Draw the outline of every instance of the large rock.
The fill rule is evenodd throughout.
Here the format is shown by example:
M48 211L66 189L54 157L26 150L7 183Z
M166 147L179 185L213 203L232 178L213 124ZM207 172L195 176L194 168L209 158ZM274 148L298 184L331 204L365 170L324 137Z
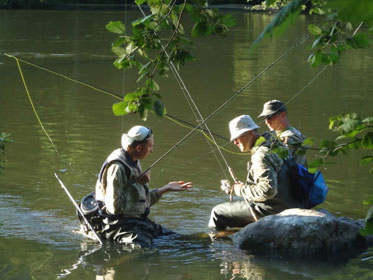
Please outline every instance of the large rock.
M363 221L356 221L345 218L337 218L329 213L325 213L313 210L297 209L289 209L278 214L265 217L254 223L250 224L232 236L235 245L252 253L261 254L276 253L282 256L286 255L296 257L336 257L348 257L361 252L366 249L371 242L371 239L365 238L359 234L359 230L363 225Z

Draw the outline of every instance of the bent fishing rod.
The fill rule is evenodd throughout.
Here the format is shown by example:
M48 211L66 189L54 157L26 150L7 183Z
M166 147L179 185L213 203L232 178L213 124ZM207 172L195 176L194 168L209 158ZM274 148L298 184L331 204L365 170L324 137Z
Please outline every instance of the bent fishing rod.
M72 196L67 189L64 184L59 178L55 172L55 176L59 182L61 186L64 190L75 207L76 209L82 217L84 221L89 228L94 234L97 239L97 240L102 246L103 242L92 226L86 218L85 216L78 205L77 204Z

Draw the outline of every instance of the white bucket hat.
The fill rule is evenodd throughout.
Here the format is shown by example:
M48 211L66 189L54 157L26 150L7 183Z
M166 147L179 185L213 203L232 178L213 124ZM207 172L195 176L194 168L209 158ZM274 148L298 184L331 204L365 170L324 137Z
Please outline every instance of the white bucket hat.
M135 141L142 141L148 138L152 135L152 131L150 128L142 126L133 126L128 132L123 134L121 140L122 147L125 149L127 149L129 145L130 145Z
M260 127L252 120L252 118L248 115L242 115L237 117L230 121L229 126L229 128L231 136L230 141L233 141L244 133L248 131L254 130Z

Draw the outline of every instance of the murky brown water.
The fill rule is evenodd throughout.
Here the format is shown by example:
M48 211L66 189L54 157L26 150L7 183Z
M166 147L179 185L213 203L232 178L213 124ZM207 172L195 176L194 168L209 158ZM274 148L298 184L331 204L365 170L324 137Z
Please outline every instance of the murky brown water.
M110 110L116 100L86 87L22 63L23 72L37 111L58 150L57 154L40 128L30 105L14 60L1 54L0 59L0 131L9 133L15 142L7 145L5 171L0 177L0 279L7 279L139 279L370 279L373 253L369 251L344 264L311 264L303 262L273 261L270 257L258 259L234 248L229 240L213 242L206 238L208 217L212 206L227 199L218 189L219 182L225 175L211 149L202 135L197 132L152 169L152 187L157 187L177 178L195 182L193 191L166 195L152 210L152 219L188 237L173 240L161 239L156 241L155 250L135 253L124 252L113 246L102 248L74 233L78 225L72 205L54 177L56 171L77 200L91 191L101 164L108 153L119 145L121 134L134 124L143 123L137 116L115 117ZM109 48L114 37L103 28L111 20L124 20L124 12L60 11L0 11L0 54L9 53L36 64L118 94L134 89L136 76L132 73L119 71L112 66L113 57ZM306 31L307 19L303 18L281 38L265 41L252 53L248 53L249 45L272 17L264 14L234 13L239 23L226 38L198 39L194 45L197 61L186 66L180 73L203 115L207 116L296 42ZM293 125L317 140L336 138L328 129L328 118L338 113L357 112L363 116L371 115L373 98L370 77L372 77L373 49L348 52L337 66L328 69L288 105L290 119ZM228 106L207 123L213 131L227 137L229 120L240 114L258 115L264 102L274 98L288 101L322 69L310 67L306 62L309 47L305 44L294 51L262 76ZM371 177L365 168L358 165L359 155L352 154L337 159L322 171L330 186L328 198L322 206L333 213L363 219L368 208L361 203L372 194ZM165 119L151 116L146 124L154 129L156 145L155 152L143 162L143 167L149 166L189 131ZM196 123L190 108L171 74L169 79L160 81L161 91L169 113L191 123ZM241 179L246 176L246 157L224 153L228 161ZM134 12L128 12L128 23L137 16ZM232 145L228 145L229 150L236 151Z

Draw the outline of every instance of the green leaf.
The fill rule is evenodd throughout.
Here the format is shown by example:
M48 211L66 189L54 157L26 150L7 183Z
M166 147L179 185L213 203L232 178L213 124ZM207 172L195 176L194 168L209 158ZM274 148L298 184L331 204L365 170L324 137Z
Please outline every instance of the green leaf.
M373 198L369 200L364 200L363 203L363 205L373 205Z
M125 32L125 28L124 24L120 21L111 21L107 24L106 24L105 28L109 31L113 33L120 34L124 34Z
M159 116L163 116L165 113L165 108L164 103L160 100L158 99L154 101L153 106L154 112Z
M137 5L141 5L145 3L147 0L135 0L135 2Z
M255 146L259 146L260 145L267 140L262 136L260 136L255 143Z
M319 36L319 37L315 39L313 43L311 48L315 48L320 42L320 41L322 38L322 36Z
M368 117L366 118L362 121L364 124L369 124L373 123L373 117Z
M132 21L132 26L135 27L141 24L143 24L147 27L150 22L150 18L151 19L155 16L154 14L150 14L150 15L140 18L139 19L134 21L133 23Z
M120 57L128 55L127 54L126 49L125 49L121 47L113 46L115 47L111 47L113 48L111 49L113 53Z
M323 33L322 32L321 28L313 24L309 24L307 28L310 33L311 34L315 36L319 36Z
M317 159L308 164L308 169L317 169L324 164L324 160L322 159ZM316 172L312 172L310 173L314 173Z
M127 109L128 102L122 101L114 104L113 104L112 108L114 115L119 116L125 115L129 113Z
M147 73L149 71L147 71L152 62L150 61L144 65L143 64L140 70L139 69L139 74Z
M361 158L360 163L360 164L364 165L365 164L369 164L367 163L373 162L373 156L369 155L370 156L365 156Z
M303 141L302 146L307 146L305 147L309 146L313 146L314 142L314 141L313 139L308 137L309 138L307 138Z
M364 135L361 144L362 142L362 147L366 149L373 149L373 132L368 132L368 133Z
M140 82L141 80L149 74L149 72L145 72L141 74L136 81L136 83Z
M147 85L150 87L148 88L154 91L159 91L160 87L159 86L155 81L156 80L150 79L149 78L146 82L146 86Z
M208 35L209 33L209 24L205 21L201 21L196 23L195 23L193 27L191 32L193 37L203 36L204 35Z
M128 105L129 103L139 99L139 98L142 94L142 91L140 90L132 93L128 93L124 96L124 100L127 104Z

